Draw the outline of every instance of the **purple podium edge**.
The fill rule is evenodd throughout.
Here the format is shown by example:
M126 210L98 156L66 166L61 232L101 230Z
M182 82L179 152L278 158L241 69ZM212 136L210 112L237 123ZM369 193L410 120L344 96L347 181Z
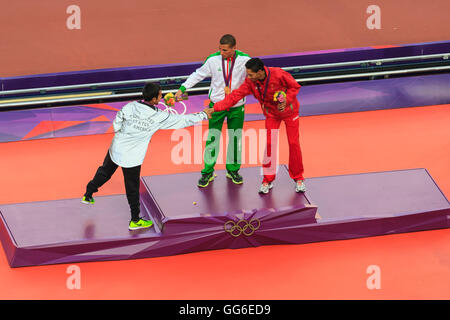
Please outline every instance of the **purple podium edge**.
M450 228L450 205L444 208L422 212L411 212L393 216L374 219L368 218L355 218L339 222L335 221L282 227L275 230L262 230L251 239L225 239L216 233L207 235L207 242L215 245L200 249L194 244L197 240L191 236L205 236L205 232L166 236L154 235L146 236L135 239L114 239L90 243L81 241L44 246L36 246L18 247L13 234L5 221L2 213L0 211L0 238L10 267L19 267L67 263L105 261L158 257L176 255L202 251L256 247L264 245L297 244L361 238L439 229ZM124 248L137 245L141 245L146 248L138 252L130 254L107 254L108 249ZM384 171L382 172L394 172L416 170L424 170L445 200L449 203L445 195L425 168ZM356 174L346 174L341 176L359 175L378 172L369 172ZM164 240L171 240L174 244L164 245ZM106 251L103 255L95 254L95 251ZM338 177L338 176L315 177L317 178ZM147 242L152 244L147 247Z
M5 226L2 218L0 229L1 239L10 267L20 267L72 263L123 260L169 256L205 251L257 247L265 245L302 244L372 237L449 228L448 215L450 215L450 208L406 216L399 216L377 219L375 227L373 219L358 219L351 221L345 221L338 224L333 223L311 224L277 229L278 237L274 243L263 243L274 239L273 230L265 230L257 234L257 239L247 243L242 243L232 246L221 246L205 248L200 250L190 245L177 249L179 246L172 246L163 250L148 250L135 254L112 255L106 254L102 256L95 254L89 257L90 247L94 244L72 243L53 247L29 247L19 248L13 243L13 239L4 234ZM134 245L154 240L155 236L144 238L112 241L97 244L104 250L114 249L119 246ZM193 234L185 234L177 240L183 244L185 239ZM405 223L405 218L419 220L420 223ZM49 259L42 259L42 254L49 254L49 250L53 257ZM80 252L80 246L86 247L85 251ZM69 251L74 251L75 255L67 255ZM392 228L394 222L396 227ZM351 231L358 230L358 232Z

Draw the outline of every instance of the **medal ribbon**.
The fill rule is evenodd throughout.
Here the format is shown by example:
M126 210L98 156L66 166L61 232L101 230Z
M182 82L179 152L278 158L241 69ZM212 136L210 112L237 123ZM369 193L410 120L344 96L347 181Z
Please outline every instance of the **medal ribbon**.
M231 83L232 73L237 55L236 52L233 58L230 70L228 72L228 64L227 67L227 74L225 71L225 65L223 57L222 59L222 68L224 80L226 87L230 87L231 90Z
M264 93L262 94L260 85L257 86L257 88L259 92L259 94L262 100L262 105L264 105L264 102L267 91L270 78L270 68L268 68L268 74L266 78L265 88L264 89Z

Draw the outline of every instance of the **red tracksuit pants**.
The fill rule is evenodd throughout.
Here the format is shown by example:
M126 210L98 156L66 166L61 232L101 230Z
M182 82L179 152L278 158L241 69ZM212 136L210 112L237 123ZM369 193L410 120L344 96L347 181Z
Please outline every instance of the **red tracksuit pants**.
M267 140L266 149L263 160L263 174L264 176L263 183L270 183L275 179L277 167L278 147L277 143L279 130L282 120L285 123L287 136L289 147L289 163L288 165L290 177L294 180L304 180L303 174L304 170L303 166L302 155L299 140L299 116L294 116L284 119L272 117L266 117L265 124L267 134L266 136Z

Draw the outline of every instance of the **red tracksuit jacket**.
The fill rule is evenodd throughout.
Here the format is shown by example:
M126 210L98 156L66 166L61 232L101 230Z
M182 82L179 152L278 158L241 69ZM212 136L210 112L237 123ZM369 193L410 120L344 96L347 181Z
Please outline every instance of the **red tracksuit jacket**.
M254 82L248 78L246 78L243 84L237 89L233 91L223 100L215 104L214 105L214 111L223 111L228 109L244 97L248 95L253 94L263 107L263 112L266 117L274 117L280 119L291 117L299 114L299 103L297 99L297 95L301 87L289 73L277 67L265 67L266 77L263 82L260 81ZM274 100L274 94L278 91L284 91L286 94L286 107L284 111L278 111L278 102ZM265 96L264 93L268 79L269 79Z

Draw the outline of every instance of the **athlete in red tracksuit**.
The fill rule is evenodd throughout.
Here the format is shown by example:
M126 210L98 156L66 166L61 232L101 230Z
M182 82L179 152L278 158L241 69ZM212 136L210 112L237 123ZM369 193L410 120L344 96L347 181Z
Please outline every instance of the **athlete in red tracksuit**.
M290 74L280 68L272 67L265 67L262 61L257 58L252 58L246 64L247 78L239 88L233 91L223 100L214 105L214 111L220 111L227 110L247 95L253 94L260 103L265 117L265 126L267 130L267 142L266 155L275 163L277 154L272 156L272 149L276 150L272 145L272 134L277 132L280 126L282 120L285 122L289 147L289 172L290 176L296 183L296 192L305 192L303 172L302 154L299 142L299 103L297 99L298 92L301 87ZM276 168L276 165L270 161L263 161L264 176L263 183L260 189L260 193L268 193L272 187L272 183L275 178L275 172L272 168ZM274 100L274 94L278 91L282 91L286 93L286 101L281 104Z

